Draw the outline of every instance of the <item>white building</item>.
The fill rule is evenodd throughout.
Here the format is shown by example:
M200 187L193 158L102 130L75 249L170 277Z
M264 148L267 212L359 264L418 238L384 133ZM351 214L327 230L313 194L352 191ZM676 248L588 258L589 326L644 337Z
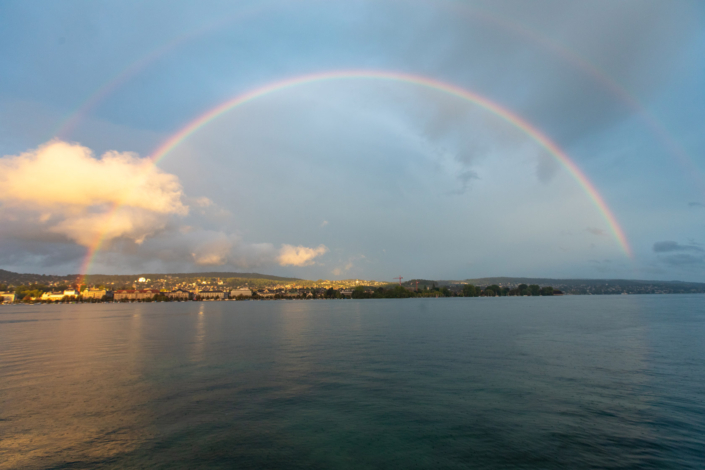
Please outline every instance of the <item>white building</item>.
M104 289L87 289L81 293L82 297L85 299L95 299L100 300L107 295L108 295L108 291Z
M191 300L193 296L193 294L189 291L182 289L178 289L170 292L165 292L164 295L165 295L171 299L176 300Z
M245 297L252 297L252 291L248 288L239 288L231 290L230 294L230 298Z
M226 298L227 298L227 293L223 291L201 291L196 294L201 300L210 299L222 300Z
M76 290L72 289L68 290L64 290L63 292L46 292L42 294L40 300L56 301L61 301L65 297L76 297L78 294Z

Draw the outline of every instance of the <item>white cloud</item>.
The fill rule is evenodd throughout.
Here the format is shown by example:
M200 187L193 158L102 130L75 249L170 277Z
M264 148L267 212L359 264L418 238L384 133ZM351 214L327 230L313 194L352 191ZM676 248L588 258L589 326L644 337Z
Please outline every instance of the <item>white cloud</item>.
M97 159L89 148L55 140L32 150L15 156L0 157L0 197L2 217L25 219L27 230L60 234L84 246L90 246L100 239L107 241L122 237L141 243L149 236L164 228L170 216L185 216L189 209L182 201L183 191L178 178L159 169L149 160L142 159L132 153L108 152Z
M146 262L160 262L170 266L228 266L246 269L278 265L299 267L314 264L314 259L329 251L323 244L313 248L283 244L279 250L272 243L245 243L236 232L203 228L202 223L213 227L231 214L207 197L188 197L183 191L178 177L154 166L151 161L130 153L108 152L97 158L88 147L59 141L53 141L25 153L0 158L0 217L4 222L0 227L0 239L8 243L14 240L39 244L72 242L83 247L101 246L99 257L108 265L114 254L120 253L120 262L134 265ZM190 213L188 203L196 209Z
M295 246L284 244L281 249L278 261L281 266L293 265L294 266L306 266L314 263L313 259L321 255L325 254L328 250L327 246L321 245L316 248L310 248L302 246Z

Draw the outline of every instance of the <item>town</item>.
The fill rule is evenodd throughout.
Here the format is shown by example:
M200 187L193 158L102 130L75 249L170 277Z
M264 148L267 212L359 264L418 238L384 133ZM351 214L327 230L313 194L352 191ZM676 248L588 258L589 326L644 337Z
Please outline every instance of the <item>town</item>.
M434 281L414 280L399 284L357 279L337 281L325 280L312 281L294 280L285 283L277 280L253 278L230 278L208 277L184 280L165 277L153 280L141 276L130 285L117 285L115 281L98 284L83 283L80 279L70 285L54 281L44 284L35 283L16 286L0 285L0 297L4 303L123 302L216 301L234 300L341 299L405 298L416 297L462 297L533 296L562 295L562 292L546 286L520 284L514 287L497 285L477 286L464 282L457 282L441 286Z
M501 277L469 279L460 281L413 279L404 281L400 278L390 282L359 279L333 280L309 280L281 277L255 273L231 273L223 272L166 274L63 276L14 273L0 269L0 302L6 304L18 303L199 301L251 300L354 299L429 297L490 297L513 296L654 294L705 293L705 284L674 281L609 280L532 278Z

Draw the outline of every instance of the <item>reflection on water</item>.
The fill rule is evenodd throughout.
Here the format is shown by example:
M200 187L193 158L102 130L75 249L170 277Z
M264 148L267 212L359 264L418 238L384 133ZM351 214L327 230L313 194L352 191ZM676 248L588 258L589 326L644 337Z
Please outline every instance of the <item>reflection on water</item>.
M103 459L131 451L150 438L152 417L149 409L142 406L152 393L149 386L141 380L139 343L139 324L122 310L118 316L113 315L116 309L103 308L101 312L87 312L91 307L29 306L0 309L2 320L33 320L26 323L7 323L0 326L0 418L0 468L24 468L30 465L50 466L58 462Z
M193 362L198 363L203 362L205 359L204 353L206 336L205 323L205 303L201 303L199 308L198 315L196 318L195 331L195 335L193 343Z
M699 467L705 454L705 412L702 399L705 388L705 310L703 296L597 297L327 301L231 302L106 305L16 306L0 308L0 468L94 467L383 468L446 468Z

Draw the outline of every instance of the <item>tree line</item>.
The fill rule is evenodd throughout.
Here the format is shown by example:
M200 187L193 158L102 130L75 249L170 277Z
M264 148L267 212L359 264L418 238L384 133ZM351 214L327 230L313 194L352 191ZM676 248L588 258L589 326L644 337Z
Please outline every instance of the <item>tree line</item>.
M535 285L531 285L521 284L515 288L501 287L497 285L491 285L484 288L470 284L464 285L461 291L453 291L446 287L439 287L434 284L431 288L427 287L418 291L407 289L402 286L397 286L389 288L380 287L372 290L359 286L352 291L352 299L388 298L434 297L486 297L509 296L552 296L556 291L551 286L542 287ZM341 293L333 289L328 289L325 293L325 298L339 298L343 297Z

